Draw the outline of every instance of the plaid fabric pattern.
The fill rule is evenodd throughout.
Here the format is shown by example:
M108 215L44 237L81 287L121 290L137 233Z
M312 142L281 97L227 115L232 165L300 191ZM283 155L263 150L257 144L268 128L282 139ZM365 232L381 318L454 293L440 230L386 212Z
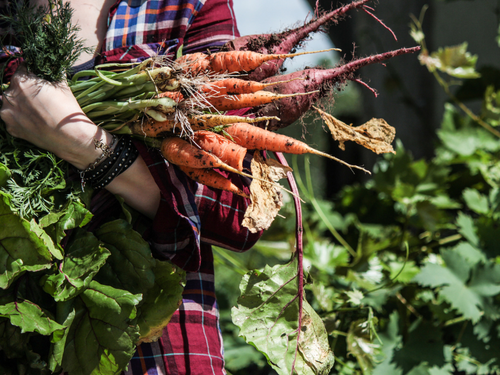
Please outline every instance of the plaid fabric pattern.
M166 162L159 152L149 150L138 141L136 145L161 191L160 206L147 237L154 255L161 259L167 259L187 271L187 281L183 296L183 303L166 327L160 340L154 343L144 343L139 346L124 375L210 374L215 375L224 374L223 346L214 286L212 243L237 252L249 250L262 233L253 234L240 225L249 200L226 192L210 189L191 180L176 167ZM139 2L135 0L123 0L110 11L110 24L100 62L121 61L141 61L156 54L171 54L182 44L184 53L218 47L239 35L232 7L232 0L151 0ZM232 175L233 183L248 190L248 181Z
M219 324L219 318L214 286L213 258L211 243L238 252L246 251L257 241L261 233L252 234L240 225L248 203L247 199L225 192L211 189L192 181L176 167L165 161L159 152L147 149L141 142L135 144L161 191L160 207L151 227L144 235L151 245L153 255L161 259L167 259L187 271L187 280L181 307L175 313L158 342L140 344L124 375L210 374L215 375L225 374L222 339ZM119 0L110 10L109 27L101 54L96 60L96 64L107 62L132 62L141 61L154 55L173 53L180 44L184 44L183 51L187 53L210 48L216 49L229 40L239 36L232 6L232 0ZM90 225L90 231L98 227L121 208L110 193L104 190L97 193L92 200L92 210L95 216ZM249 182L239 176L231 176L233 183L248 191ZM17 67L18 61L10 63L5 80L9 79ZM13 47L11 51L4 50L0 57L0 62L17 49Z
M161 203L151 231L147 237L151 244L154 255L159 258L167 259L187 270L187 281L183 296L183 303L173 316L158 342L141 344L133 358L125 375L201 374L225 374L224 367L222 338L219 327L219 319L214 287L213 258L210 242L235 251L246 251L260 238L261 233L253 234L240 225L248 203L247 199L225 192L213 190L191 180L176 167L164 160L158 152L148 150L139 141L136 145L160 188L162 195ZM232 181L244 189L248 189L247 184L237 176L233 176Z
M226 42L239 36L231 0L120 0L111 8L108 19L109 26L98 63L121 61L141 61L156 54L173 56L179 46L183 45L183 53L190 53L210 49L217 49Z

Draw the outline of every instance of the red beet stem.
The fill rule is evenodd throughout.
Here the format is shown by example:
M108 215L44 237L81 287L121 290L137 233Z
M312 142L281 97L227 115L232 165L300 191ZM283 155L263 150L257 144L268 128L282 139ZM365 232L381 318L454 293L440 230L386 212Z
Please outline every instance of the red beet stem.
M371 64L378 63L399 55L417 52L421 49L419 46L410 48L403 48L354 60L350 62L332 69L308 69L284 75L276 76L268 78L264 82L273 82L281 80L289 80L295 78L295 80L290 82L270 86L268 90L282 94L307 92L319 90L319 92L311 95L286 98L280 100L273 103L257 107L254 113L258 116L276 116L280 118L280 121L273 120L261 126L266 126L270 130L275 130L286 127L294 122L298 119L318 100L326 95L334 86L342 84L349 80L356 80L355 73L358 69Z
M336 22L338 18L344 15L350 10L363 7L363 5L372 0L358 0L325 14L318 18L314 19L300 27L277 34L267 34L244 36L231 41L226 44L222 49L227 51L236 50L247 50L267 54L285 54L289 53L301 43L310 34L316 32L329 21ZM249 79L255 81L259 81L277 74L285 59L280 59L267 62L250 74Z
M303 259L303 236L302 213L300 197L298 188L292 172L288 172L287 176L290 188L294 194L294 201L296 212L296 252L294 256L297 256L298 266L297 270L298 288L297 294L299 303L298 320L298 326L296 344L296 351L291 373L294 373L294 371L302 329L303 302L304 296L304 282ZM282 153L276 152L275 155L278 161L285 166L289 166L286 160Z

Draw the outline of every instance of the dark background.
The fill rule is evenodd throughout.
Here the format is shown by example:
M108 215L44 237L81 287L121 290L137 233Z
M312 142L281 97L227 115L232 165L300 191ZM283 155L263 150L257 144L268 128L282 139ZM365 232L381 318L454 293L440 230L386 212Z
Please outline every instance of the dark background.
M375 7L374 14L393 30L399 40L395 41L390 32L362 10L351 11L346 19L330 27L327 32L336 47L341 48L343 57L347 62L353 58L352 51L355 57L362 57L404 47L411 47L417 45L410 35L411 13L418 18L424 5L428 5L423 24L428 49L432 52L440 47L457 45L467 41L470 53L479 55L478 68L500 62L500 52L495 40L498 30L498 17L500 6L500 0L486 0L478 1L456 0L445 1L435 0L379 0L369 4ZM391 59L384 65L379 64L362 68L359 72L359 77L379 93L377 98L367 89L361 88L362 98L360 108L357 112L341 119L345 122L360 125L373 117L385 119L389 124L396 128L396 136L416 159L432 157L436 129L440 123L446 96L426 68L420 64L416 53ZM367 177L359 173L354 174L348 169L334 163L325 163L326 196L332 196L344 185L363 180ZM340 151L336 143L330 141L329 152L350 162L372 168L377 156L358 147L347 144L345 152ZM327 0L307 0L313 10L318 3L321 10L328 10L346 3ZM473 103L467 103L477 114L480 109Z

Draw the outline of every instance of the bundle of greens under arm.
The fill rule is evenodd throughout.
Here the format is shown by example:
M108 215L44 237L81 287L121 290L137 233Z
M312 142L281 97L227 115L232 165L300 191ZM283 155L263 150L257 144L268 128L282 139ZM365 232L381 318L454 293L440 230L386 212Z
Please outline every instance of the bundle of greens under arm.
M30 5L29 1L13 2L12 14L0 16L2 20L9 24L17 41L17 45L22 49L22 55L28 71L47 81L56 82L64 80L69 70L75 63L82 51L91 51L84 47L83 40L79 39L77 35L79 27L71 23L73 12L69 2L65 3L61 0L48 0L48 6L44 7ZM9 41L5 40L1 42L5 45Z
M21 217L28 219L44 215L50 212L67 199L72 200L69 196L70 188L66 182L67 164L50 153L34 148L24 141L12 137L5 131L0 131L0 189L10 195L12 206Z

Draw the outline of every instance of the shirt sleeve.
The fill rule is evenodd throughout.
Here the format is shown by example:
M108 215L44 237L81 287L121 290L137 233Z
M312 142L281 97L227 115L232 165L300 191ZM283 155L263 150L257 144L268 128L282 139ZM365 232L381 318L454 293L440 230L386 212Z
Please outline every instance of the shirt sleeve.
M205 186L197 183L188 177L174 165L170 164L163 158L158 150L149 150L142 142L135 142L136 146L146 163L161 192L160 206L154 219L148 238L155 256L167 259L187 271L197 271L201 264L201 248L202 244L216 245L231 250L241 252L250 249L261 236L263 232L253 233L241 225L245 212L250 200L234 194ZM232 179L233 183L248 192L248 183L235 174L226 176Z
M210 188L200 184L196 184L197 187L195 196L201 221L203 226L202 237L202 241L214 245L233 251L240 252L249 250L257 241L261 237L262 232L251 233L242 223L247 208L250 203L249 199L229 192ZM248 187L250 183L248 179L234 174L220 171L220 173L230 180L237 186L248 193Z

